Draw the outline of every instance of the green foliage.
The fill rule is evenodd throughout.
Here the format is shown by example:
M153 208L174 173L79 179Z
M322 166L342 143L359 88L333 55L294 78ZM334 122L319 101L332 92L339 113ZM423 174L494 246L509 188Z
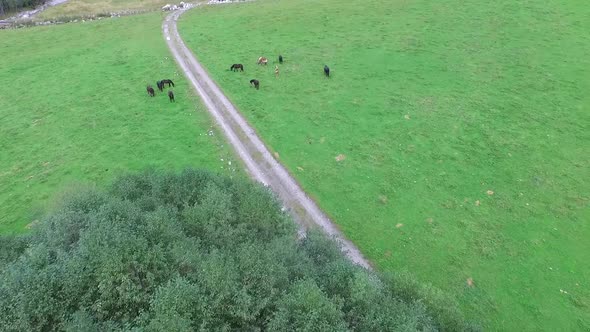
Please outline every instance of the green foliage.
M590 8L588 1L502 0L259 0L230 6L204 6L184 14L179 21L180 35L219 85L304 188L333 219L342 231L382 271L410 271L419 282L427 282L453 295L467 316L483 321L485 328L493 331L590 330L590 288L582 286L590 279L590 221L590 93ZM244 63L244 73L229 71L231 63ZM259 92L247 85L251 77L260 80ZM258 56L267 56L269 66L256 66ZM332 68L329 80L322 75L324 63ZM274 77L274 65L280 66L280 77ZM278 63L279 53L285 58L283 64ZM345 160L334 160L341 153Z
M0 0L0 16L8 12L12 12L20 10L24 8L33 7L38 6L44 4L47 0Z
M422 304L424 300L418 296L408 297L405 289L397 295L397 288L345 259L333 242L313 232L303 240L297 241L294 225L267 189L242 180L232 180L203 171L186 170L178 174L152 171L119 177L106 192L88 189L69 194L55 211L41 220L31 235L21 238L1 238L0 255L5 263L0 266L0 331L91 331L95 330L198 331L266 330L279 331L368 331L428 331L441 329L460 330L464 323L458 318L455 326L441 325L439 308Z
M288 293L280 299L277 305L278 309L268 326L269 330L274 331L347 331L346 326L338 301L333 301L311 280L303 280L294 284Z
M429 311L433 313L434 318L440 325L443 330L450 331L459 329L466 331L479 331L481 328L477 325L464 320L456 300L450 298L440 290L429 284L420 284L408 273L386 273L381 275L382 279L386 281L391 287L391 291L400 299L406 302L420 301Z
M8 235L4 236L0 236L0 267L14 260L23 253L27 246L30 237L27 235Z

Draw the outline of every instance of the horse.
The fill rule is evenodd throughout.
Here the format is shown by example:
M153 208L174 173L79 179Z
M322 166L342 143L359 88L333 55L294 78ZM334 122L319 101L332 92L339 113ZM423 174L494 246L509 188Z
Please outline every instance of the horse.
M169 88L170 86L174 87L175 86L173 82L171 81L173 80L168 79L164 79L160 81L162 85L163 88L166 85L164 84L168 84Z
M155 96L155 92L153 88L151 87L153 86L148 85L146 88L147 91L149 96L153 97Z
M254 86L258 91L259 87L259 81L255 79L251 79L253 80L250 80L250 84Z
M244 71L244 68L242 64L233 64L230 68L230 70L235 71L239 70Z
M174 94L172 90L169 90L168 93L169 98L170 102L174 102L175 101L174 96Z
M326 77L329 77L330 75L330 70L328 66L326 64L324 67L324 73Z
M277 64L275 67L275 77L278 77L279 75L279 68Z
M278 57L279 61L279 63L282 64L283 63L283 59L282 55L279 55L279 59Z
M261 64L267 65L268 61L268 59L264 57L259 57L257 63L258 64L260 65Z
M164 84L163 85L162 81L157 81L157 88L162 92L163 92Z

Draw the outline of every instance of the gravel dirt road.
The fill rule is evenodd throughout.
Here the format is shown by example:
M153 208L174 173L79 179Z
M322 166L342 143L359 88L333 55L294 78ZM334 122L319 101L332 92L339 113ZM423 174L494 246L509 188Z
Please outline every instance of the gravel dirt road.
M163 34L173 56L186 77L193 86L225 136L245 165L250 176L270 188L279 198L298 224L301 235L305 234L305 230L317 224L325 233L334 238L341 244L343 252L355 263L368 269L372 267L356 247L342 235L338 229L320 209L312 199L310 199L284 167L275 159L254 130L230 101L221 91L184 43L177 30L177 20L186 10L181 9L168 15L163 23Z

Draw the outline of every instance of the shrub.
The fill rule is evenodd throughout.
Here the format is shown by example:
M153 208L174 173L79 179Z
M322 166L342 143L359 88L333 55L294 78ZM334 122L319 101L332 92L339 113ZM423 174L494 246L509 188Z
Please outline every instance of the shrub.
M363 331L419 330L425 331L464 326L461 319L452 320L436 311L444 308L420 298L421 294L408 289L419 286L394 281L390 284L345 259L333 242L314 232L298 243L294 226L267 189L249 182L233 180L202 171L187 170L179 174L152 171L120 177L104 193L92 188L69 194L55 211L42 219L30 236L1 238L0 244L0 329L6 331L38 331L123 330L138 329L152 331L266 330Z
M34 7L44 4L47 0L0 0L0 15L4 15L5 13L14 12L23 9L23 8Z

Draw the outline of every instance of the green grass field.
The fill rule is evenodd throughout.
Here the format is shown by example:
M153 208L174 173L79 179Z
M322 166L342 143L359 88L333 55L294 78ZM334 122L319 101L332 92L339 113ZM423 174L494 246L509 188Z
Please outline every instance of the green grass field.
M93 183L105 183L119 173L148 167L177 169L189 166L202 167L223 171L227 168L227 148L217 134L208 135L211 123L205 109L197 105L187 82L179 73L169 54L160 30L162 18L159 13L81 24L72 24L25 29L0 31L0 76L4 80L0 98L0 233L20 232L47 207L51 197L74 185ZM155 98L148 97L145 86L165 77L173 79L177 85L175 91L177 102L172 104L164 94L157 94Z
M218 82L298 180L380 270L411 271L420 281L430 282L457 297L467 316L481 322L488 331L573 331L590 329L590 148L590 57L590 8L585 1L551 2L538 0L485 2L472 0L412 1L265 0L246 4L195 9L180 20L181 35ZM278 54L286 58L279 79L273 76ZM245 73L229 72L232 63L244 63ZM256 91L247 84L252 77L261 80L261 91ZM270 57L267 68L255 65L258 56ZM332 78L323 78L323 64L331 65ZM341 161L334 160L340 153L346 157Z

